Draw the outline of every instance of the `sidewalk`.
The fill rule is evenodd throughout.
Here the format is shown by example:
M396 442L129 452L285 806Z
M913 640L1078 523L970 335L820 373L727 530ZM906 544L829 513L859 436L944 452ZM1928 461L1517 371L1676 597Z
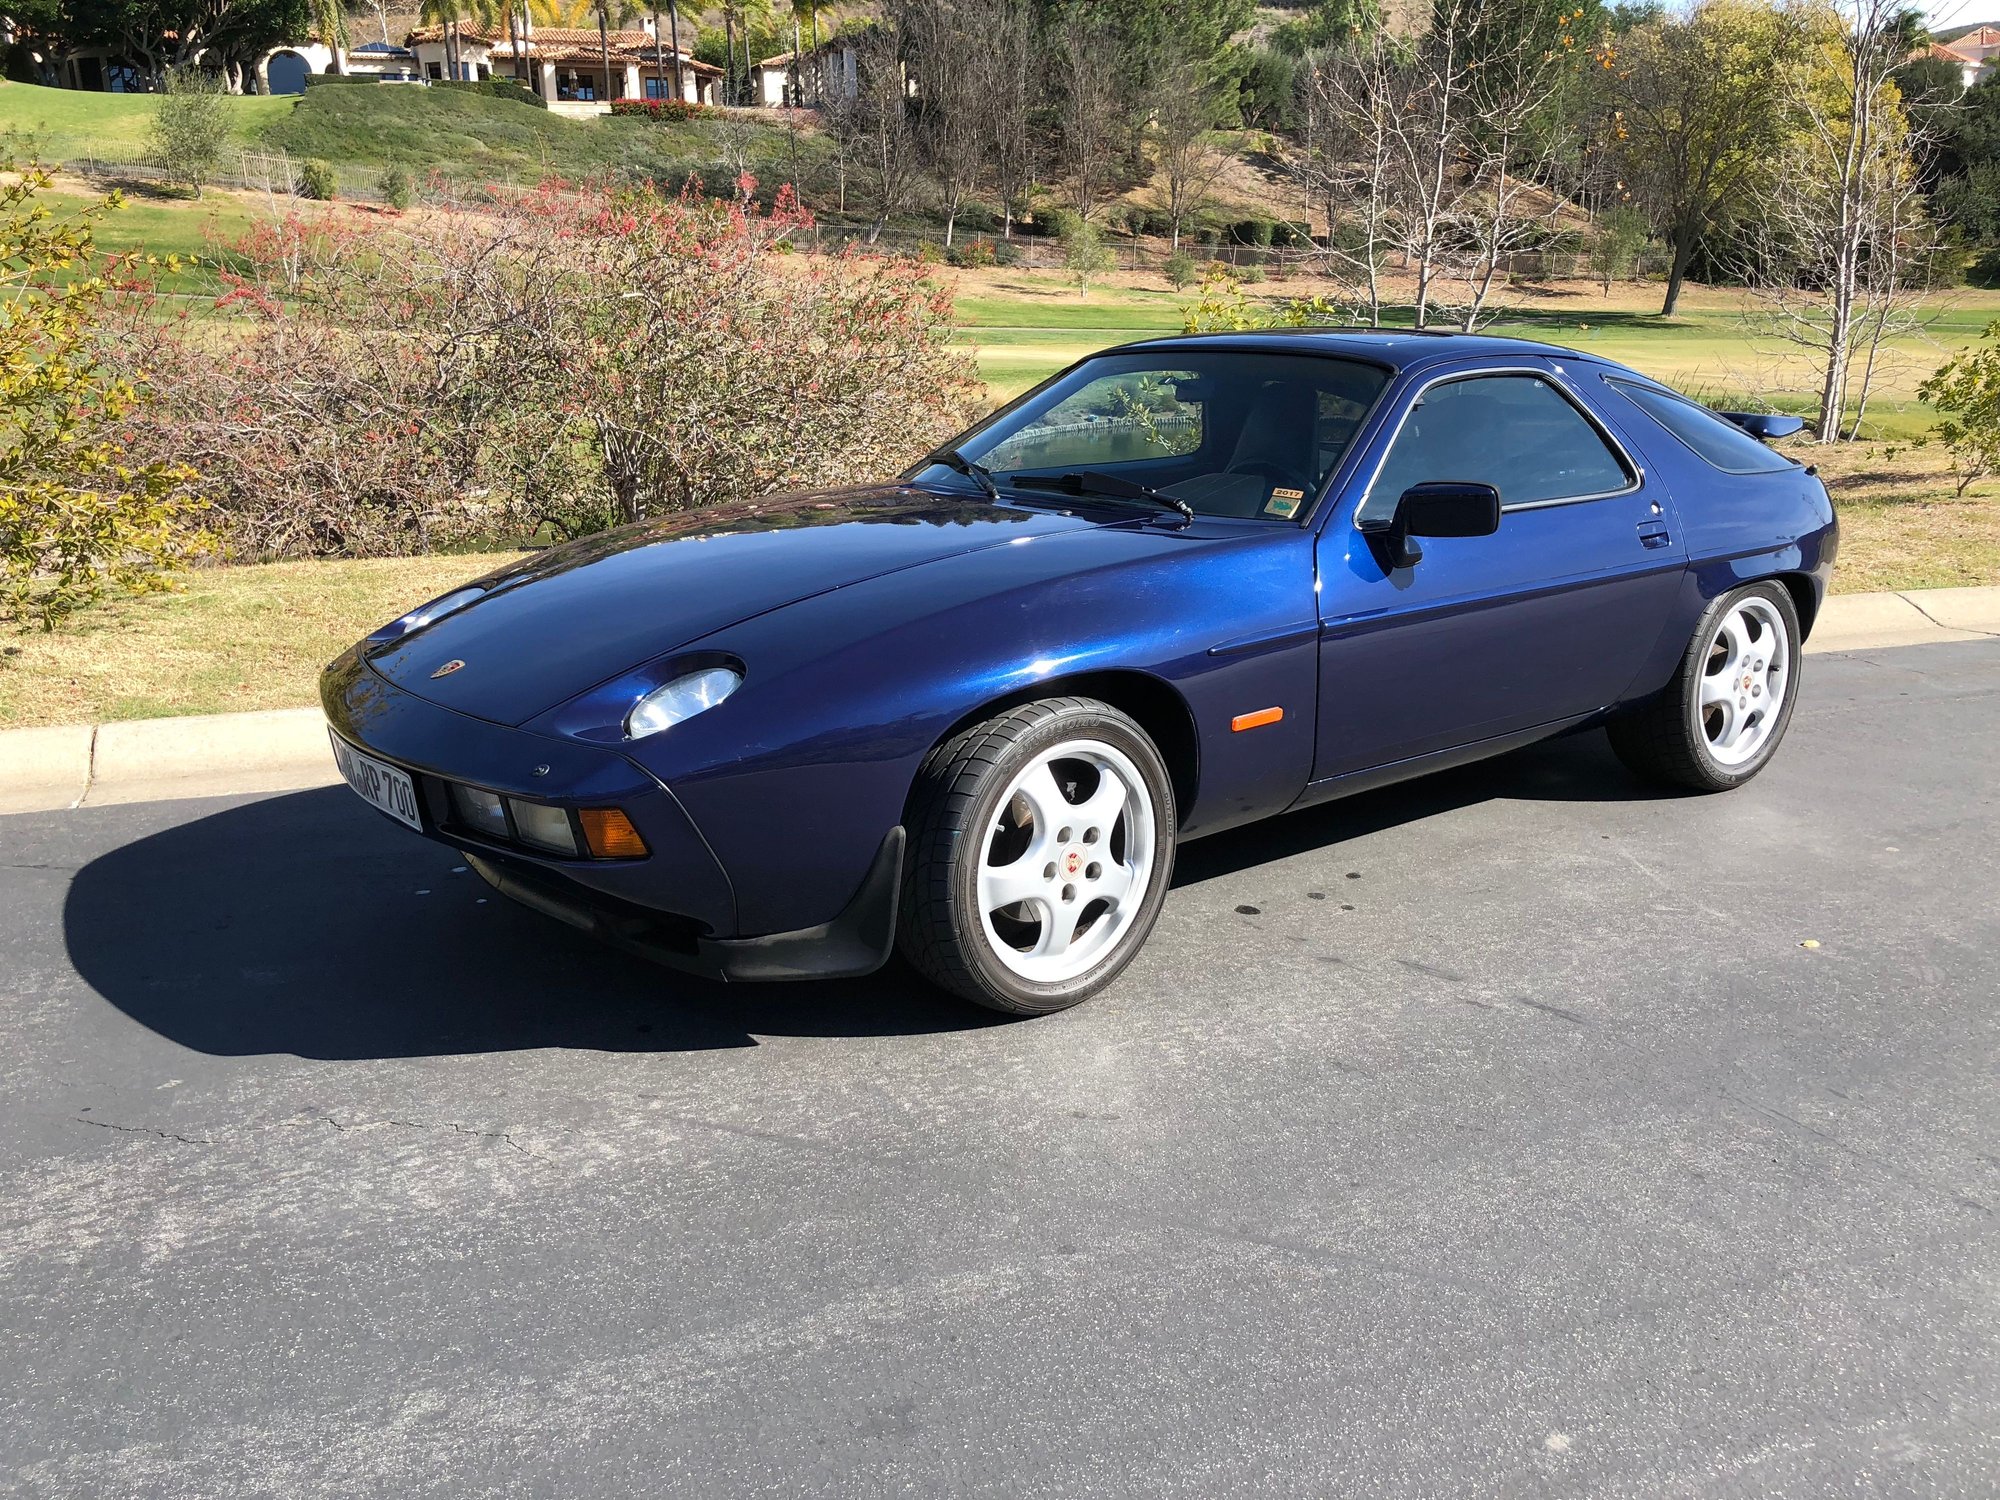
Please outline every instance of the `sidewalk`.
M337 780L321 710L314 708L0 731L0 814L181 798L284 791L328 784ZM2000 585L1903 592L1834 595L1827 600L1806 648L1807 654L1872 650L2000 637Z

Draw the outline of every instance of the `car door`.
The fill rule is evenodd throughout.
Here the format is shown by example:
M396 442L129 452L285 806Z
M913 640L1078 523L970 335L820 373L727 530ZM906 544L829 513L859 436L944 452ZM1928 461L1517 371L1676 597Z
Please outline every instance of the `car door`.
M1667 620L1685 560L1670 499L1548 359L1508 360L1423 372L1358 467L1320 535L1316 559L1321 617L1321 697L1314 781L1320 782L1557 723L1613 703L1632 680ZM1388 513L1409 485L1442 479L1493 484L1503 504L1499 527L1492 535L1423 539L1423 558L1407 567L1390 566L1388 549L1356 529L1356 520Z

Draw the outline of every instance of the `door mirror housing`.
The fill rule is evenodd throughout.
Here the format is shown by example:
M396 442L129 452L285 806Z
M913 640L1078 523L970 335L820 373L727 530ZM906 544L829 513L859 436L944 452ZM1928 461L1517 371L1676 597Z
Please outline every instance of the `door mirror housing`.
M1417 484L1402 492L1392 516L1362 523L1360 530L1383 540L1391 568L1409 568L1424 557L1417 537L1468 537L1490 535L1498 530L1501 512L1499 492L1490 484L1453 481L1436 481Z

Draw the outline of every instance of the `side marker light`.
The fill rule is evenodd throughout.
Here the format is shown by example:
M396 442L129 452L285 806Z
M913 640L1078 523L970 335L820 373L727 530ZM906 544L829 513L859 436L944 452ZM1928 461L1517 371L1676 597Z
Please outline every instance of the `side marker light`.
M590 854L599 859L631 859L644 857L650 852L643 839L626 814L619 808L589 808L580 810L579 817Z

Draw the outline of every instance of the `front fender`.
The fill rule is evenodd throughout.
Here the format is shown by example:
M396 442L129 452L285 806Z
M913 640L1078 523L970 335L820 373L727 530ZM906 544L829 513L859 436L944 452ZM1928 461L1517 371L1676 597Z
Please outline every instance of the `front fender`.
M1181 697L1198 734L1199 783L1181 818L1185 835L1277 811L1298 797L1311 768L1317 684L1316 642L1295 628L1313 619L1310 537L1293 527L1100 528L967 555L804 600L694 644L746 662L745 685L724 704L631 747L633 756L673 789L730 874L744 933L782 931L826 921L854 895L888 829L899 823L923 758L955 725L1000 701L1063 693L1065 683L1103 672L1144 674ZM1249 735L1230 732L1232 716L1275 705L1286 709L1284 720Z

